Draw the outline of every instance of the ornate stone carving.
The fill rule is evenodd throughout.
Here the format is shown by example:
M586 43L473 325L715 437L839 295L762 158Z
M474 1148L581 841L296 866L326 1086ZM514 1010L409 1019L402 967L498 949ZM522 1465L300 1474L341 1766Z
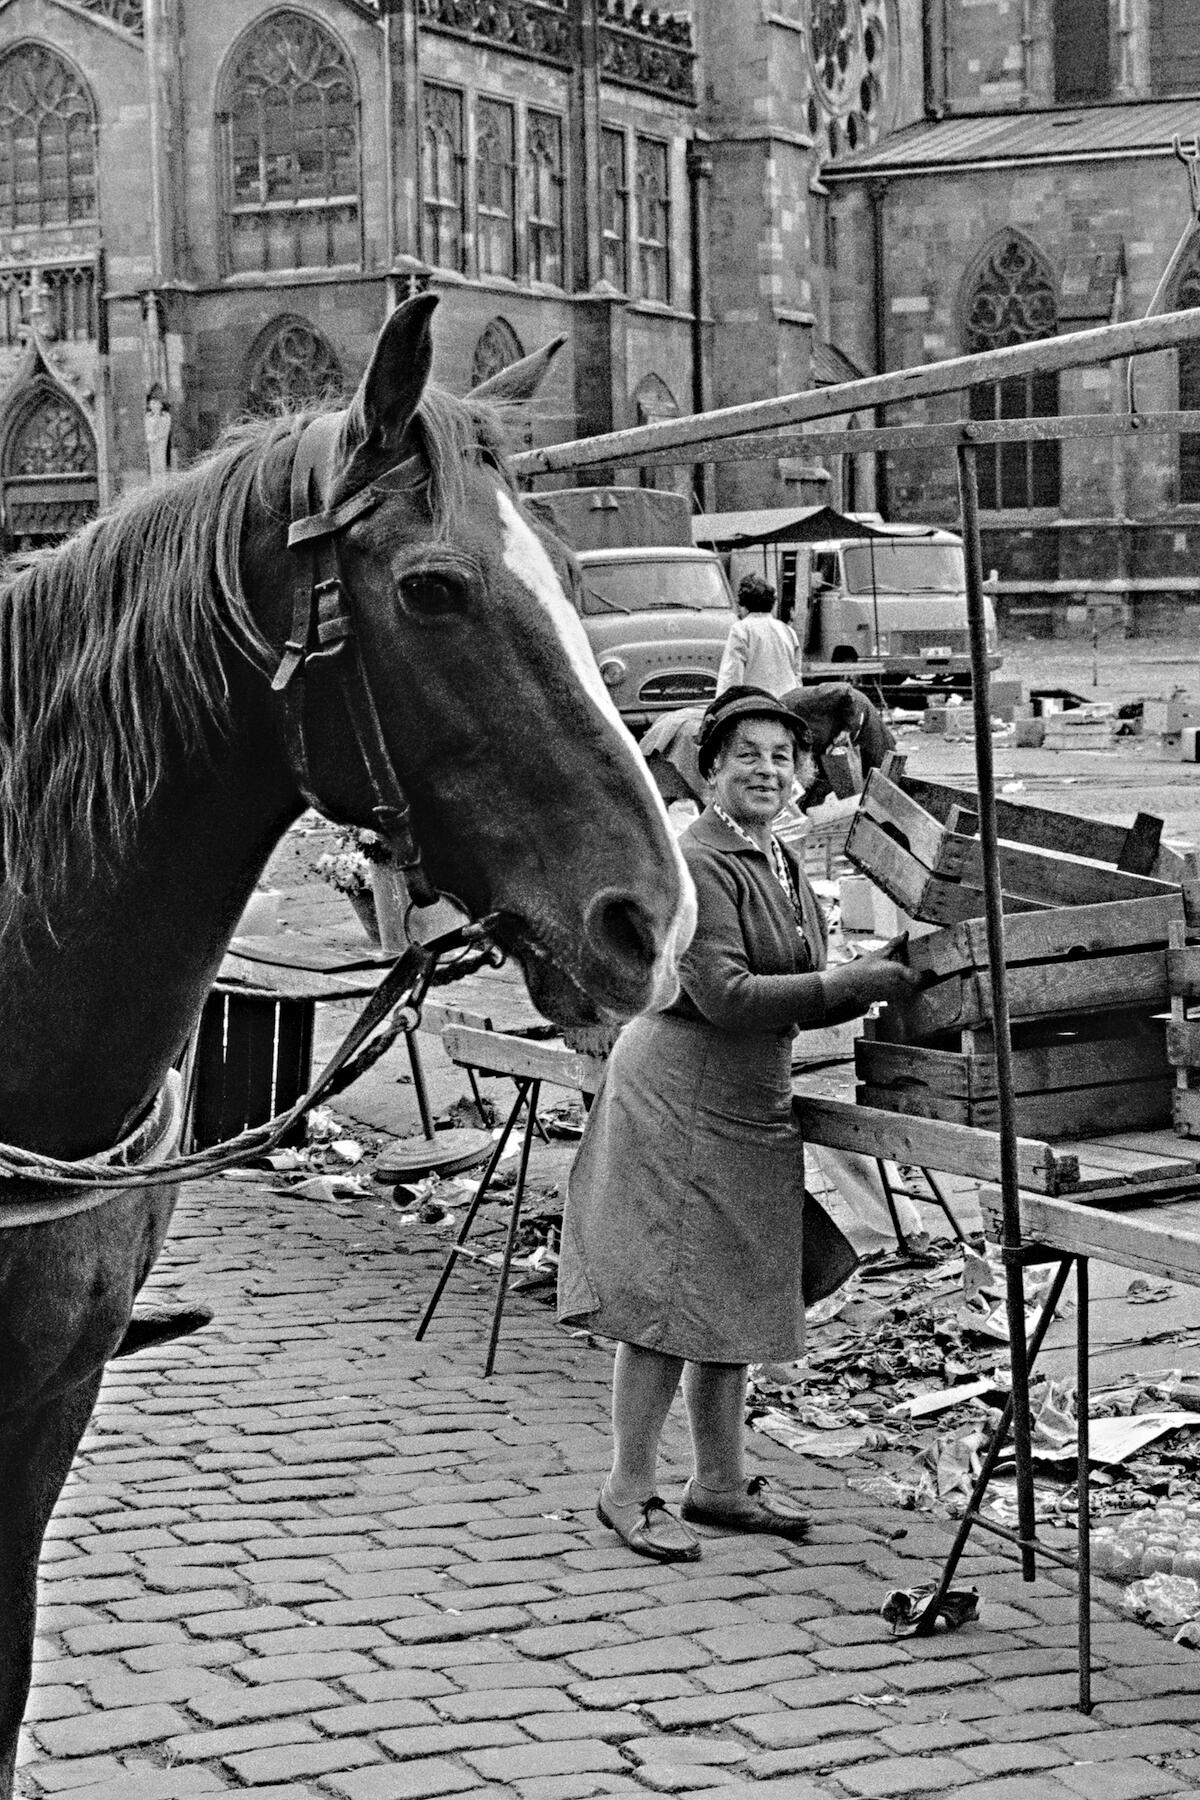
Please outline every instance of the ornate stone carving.
M488 323L477 341L472 361L471 388L477 387L524 357L524 350L514 329L503 317L497 316Z
M1005 238L988 253L976 274L967 297L964 319L964 348L970 353L1054 335L1057 309L1055 288L1048 269L1029 244L1017 236Z
M5 460L7 476L40 476L52 474L90 473L96 469L96 450L94 440L82 412L65 397L46 387L39 390L10 436Z
M695 55L690 18L683 14L661 13L642 4L642 0L599 0L600 24L600 61L602 78L645 89L689 105L695 105Z
M694 48L691 23L687 15L656 11L637 0L599 0L601 74L604 79L638 87L689 105L695 105ZM561 67L571 66L570 0L419 0L419 18L428 28L479 41Z
M418 0L420 21L434 29L486 42L509 51L565 66L570 62L569 0Z
M143 0L77 0L77 3L105 18L136 36L141 37L144 31Z
M248 407L255 414L269 416L302 410L336 396L343 387L343 373L338 358L327 340L305 320L288 318L273 322L258 338L249 358Z

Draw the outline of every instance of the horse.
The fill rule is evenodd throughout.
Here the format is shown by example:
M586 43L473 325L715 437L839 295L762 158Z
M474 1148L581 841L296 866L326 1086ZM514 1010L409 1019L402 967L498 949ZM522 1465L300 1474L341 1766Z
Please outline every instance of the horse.
M820 804L834 790L821 762L837 741L848 741L859 751L864 775L872 768L881 766L887 753L895 748L895 739L877 707L852 685L844 682L795 687L780 697L783 703L808 726L818 775L804 795L804 811ZM664 801L689 800L704 805L706 788L696 760L695 741L704 709L691 707L664 714L641 739L640 748Z
M161 1155L177 1125L169 1080L243 910L277 841L307 807L389 837L413 884L455 898L519 962L535 1006L562 1025L608 1024L669 1001L694 921L694 897L657 791L608 697L563 586L566 553L531 526L505 470L496 381L488 402L456 399L431 386L433 296L419 295L390 315L348 407L242 426L193 468L126 498L63 545L35 554L0 589L0 1143L72 1161L106 1153ZM103 1190L103 1203L78 1212L46 1206L46 1186L0 1183L0 1795L10 1796L18 1731L30 1684L38 1558L49 1517L171 1218L177 1184Z

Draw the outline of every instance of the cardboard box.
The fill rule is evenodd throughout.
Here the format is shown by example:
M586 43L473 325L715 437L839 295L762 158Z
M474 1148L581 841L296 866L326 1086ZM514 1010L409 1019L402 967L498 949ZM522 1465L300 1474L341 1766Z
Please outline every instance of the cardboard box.
M861 876L843 877L839 884L839 899L843 932L860 932L886 939L893 937L906 928L908 921L897 905L870 880Z

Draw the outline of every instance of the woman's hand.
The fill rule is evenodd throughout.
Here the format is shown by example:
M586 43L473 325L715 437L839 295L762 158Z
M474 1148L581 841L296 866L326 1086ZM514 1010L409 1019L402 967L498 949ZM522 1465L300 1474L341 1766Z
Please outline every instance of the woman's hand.
M924 983L925 977L897 958L904 955L907 946L906 936L895 940L874 956L864 956L826 970L821 976L826 1000L826 1023L837 1023L859 1016L877 1002L902 1002L912 997Z

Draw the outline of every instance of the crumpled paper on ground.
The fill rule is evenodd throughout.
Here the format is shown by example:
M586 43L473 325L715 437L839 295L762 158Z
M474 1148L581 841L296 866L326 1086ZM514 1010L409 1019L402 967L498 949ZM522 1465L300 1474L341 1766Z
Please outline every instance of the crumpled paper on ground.
M892 1626L894 1636L913 1636L923 1623L937 1594L939 1583L920 1588L891 1590L886 1596L880 1614ZM943 1597L936 1610L937 1624L950 1631L978 1618L979 1594L977 1589L951 1589Z
M1200 1619L1200 1582L1193 1578L1159 1571L1130 1585L1122 1595L1122 1608L1137 1618L1151 1624L1173 1629ZM1194 1642L1190 1637L1182 1641Z

